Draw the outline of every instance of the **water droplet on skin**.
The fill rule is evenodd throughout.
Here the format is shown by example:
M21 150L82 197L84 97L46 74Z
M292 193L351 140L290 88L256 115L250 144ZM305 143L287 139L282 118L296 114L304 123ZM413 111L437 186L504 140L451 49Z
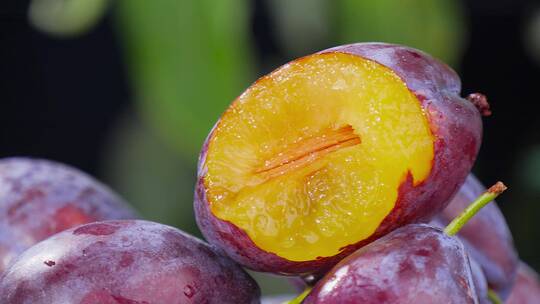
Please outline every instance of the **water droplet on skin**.
M189 285L187 285L185 286L183 291L185 296L189 298L191 298L193 297L195 293L195 289L191 286Z
M44 264L50 267L54 266L56 263L54 261L50 260L46 261L45 260Z

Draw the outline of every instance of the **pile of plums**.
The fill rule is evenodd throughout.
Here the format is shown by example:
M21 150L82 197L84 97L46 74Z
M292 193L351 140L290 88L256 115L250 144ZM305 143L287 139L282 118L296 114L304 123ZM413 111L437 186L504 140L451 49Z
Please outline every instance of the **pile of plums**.
M94 179L76 169L48 161L22 158L0 159L0 221L2 228L0 235L0 260L3 272L0 283L0 303L63 303L102 304L171 303L258 303L260 293L256 282L242 269L231 260L218 253L215 248L179 230L162 224L141 220L117 195Z
M430 303L540 303L540 282L536 273L518 259L506 221L495 203L487 204L506 188L500 182L487 190L470 172L481 144L483 116L491 114L485 97L477 93L460 98L460 81L456 73L445 64L420 51L402 46L378 43L360 43L333 48L292 61L256 81L232 103L213 128L203 146L199 161L194 203L196 221L209 244L172 227L143 220L114 192L83 172L55 162L26 158L0 159L0 302L7 304L53 303L100 304L261 303L259 286L242 268L294 277L291 282L305 289L299 297L262 298L262 303Z

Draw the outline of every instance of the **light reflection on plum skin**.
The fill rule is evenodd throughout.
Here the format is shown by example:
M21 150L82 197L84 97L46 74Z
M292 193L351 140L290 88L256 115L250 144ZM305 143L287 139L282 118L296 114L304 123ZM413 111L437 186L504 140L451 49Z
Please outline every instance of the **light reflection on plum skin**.
M85 304L108 303L153 303L157 304L202 303L259 303L260 293L258 286L240 267L227 258L218 254L207 244L174 228L156 223L137 220L121 220L91 223L67 230L37 244L26 251L6 270L0 285L0 293L4 296L4 304L27 303L37 304L52 303L81 303Z
M0 274L12 259L34 244L56 233L75 226L101 220L126 219L132 219L140 217L122 199L111 190L90 176L74 168L58 163L46 160L16 157L0 159Z

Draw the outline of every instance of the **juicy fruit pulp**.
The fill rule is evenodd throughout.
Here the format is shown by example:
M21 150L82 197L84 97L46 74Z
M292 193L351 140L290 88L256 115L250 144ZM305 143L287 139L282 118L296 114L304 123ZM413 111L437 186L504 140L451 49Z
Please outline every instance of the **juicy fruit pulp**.
M342 248L368 238L395 206L400 185L410 173L415 185L429 177L434 154L433 139L428 121L418 100L395 73L380 64L361 57L343 53L330 53L307 56L284 66L258 81L236 100L223 116L211 136L205 161L204 181L211 210L214 215L243 229L258 247L292 261L307 261L337 254Z

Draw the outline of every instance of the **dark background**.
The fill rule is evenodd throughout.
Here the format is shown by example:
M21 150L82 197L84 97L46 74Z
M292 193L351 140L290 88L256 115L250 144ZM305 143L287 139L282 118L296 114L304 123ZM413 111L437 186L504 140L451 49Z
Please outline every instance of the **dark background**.
M91 30L68 39L45 33L30 24L27 15L28 1L5 1L0 7L0 157L23 155L52 159L76 166L110 183L131 200L126 184L121 184L122 172L115 172L115 157L108 156L118 135L118 124L129 116L138 117L133 83L128 76L122 43L116 21L115 7L109 9ZM464 95L478 91L488 95L494 115L484 119L484 142L474 171L486 185L502 179L511 189L497 200L508 221L521 257L535 268L540 270L540 227L540 127L538 93L540 82L540 51L531 46L530 24L539 16L537 1L487 1L471 0L462 2L466 31L462 52L454 66L462 78ZM294 57L278 42L275 24L269 16L268 1L253 1L249 10L248 26L256 73L259 75ZM181 172L187 181L182 186L190 195L195 159L175 162L172 168ZM192 221L186 224L166 219L170 222L196 234ZM539 37L533 36L538 46Z

